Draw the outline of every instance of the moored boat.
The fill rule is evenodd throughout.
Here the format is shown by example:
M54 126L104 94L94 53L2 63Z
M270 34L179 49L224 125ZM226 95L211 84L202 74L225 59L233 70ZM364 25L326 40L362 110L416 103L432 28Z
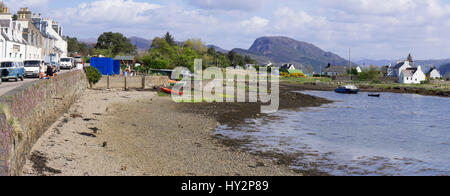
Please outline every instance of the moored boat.
M347 86L342 86L336 89L335 90L336 93L351 94L355 94L359 93L360 89L353 85L345 85Z
M380 97L382 95L380 94L370 94L367 96L372 97Z

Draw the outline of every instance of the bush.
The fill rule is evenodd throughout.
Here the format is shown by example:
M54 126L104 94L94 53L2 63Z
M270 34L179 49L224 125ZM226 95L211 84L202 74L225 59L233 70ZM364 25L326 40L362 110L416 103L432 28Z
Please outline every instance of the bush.
M90 66L88 67L86 67L86 75L89 82L91 89L93 85L99 82L102 76L102 75L98 69L94 67Z
M82 62L89 63L90 63L91 58L89 57L84 57L83 59L85 60Z
M306 78L306 75L303 73L292 73L291 75L290 73L290 77L301 78Z
M281 72L280 75L283 77L289 77L290 75L289 74L285 72Z
M421 81L421 84L431 84L431 81L428 79L424 81Z

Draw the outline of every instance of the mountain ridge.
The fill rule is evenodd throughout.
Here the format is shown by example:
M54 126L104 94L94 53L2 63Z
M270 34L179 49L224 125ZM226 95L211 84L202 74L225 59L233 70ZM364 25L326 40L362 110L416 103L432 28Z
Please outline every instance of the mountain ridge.
M298 68L302 69L306 69L310 64L316 72L318 71L329 63L333 65L344 66L349 65L349 61L331 52L325 51L311 43L296 40L288 37L280 36L266 36L258 38L248 50L242 49L233 49L233 51L243 55L248 55L257 60L259 64L267 64L269 61L278 65L286 63L291 63ZM353 61L351 65L357 65Z

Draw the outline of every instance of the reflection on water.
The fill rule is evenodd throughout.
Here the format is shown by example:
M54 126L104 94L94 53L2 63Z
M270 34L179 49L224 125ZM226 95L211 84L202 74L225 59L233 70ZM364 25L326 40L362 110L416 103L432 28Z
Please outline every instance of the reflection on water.
M216 133L232 138L251 138L252 142L244 147L256 152L274 152L289 155L296 155L297 159L291 166L300 169L306 169L312 165L322 171L335 175L450 175L450 99L446 98L415 95L409 94L382 93L381 98L368 97L368 93L361 93L357 95L338 94L331 92L305 91L304 93L325 98L336 101L335 103L314 108L306 108L299 111L281 111L275 114L259 119L248 120L248 124L235 128L231 128L224 125L217 129Z

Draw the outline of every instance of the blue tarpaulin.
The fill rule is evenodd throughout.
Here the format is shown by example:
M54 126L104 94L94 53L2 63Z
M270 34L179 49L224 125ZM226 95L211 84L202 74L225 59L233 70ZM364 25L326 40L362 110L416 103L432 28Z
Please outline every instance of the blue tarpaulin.
M120 73L120 61L115 61L115 60L111 58L107 58L93 57L90 61L91 66L97 68L102 74L103 75L119 75Z

